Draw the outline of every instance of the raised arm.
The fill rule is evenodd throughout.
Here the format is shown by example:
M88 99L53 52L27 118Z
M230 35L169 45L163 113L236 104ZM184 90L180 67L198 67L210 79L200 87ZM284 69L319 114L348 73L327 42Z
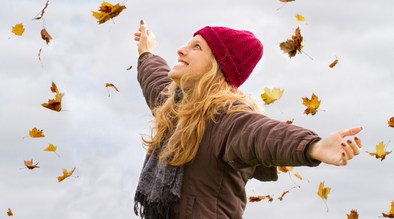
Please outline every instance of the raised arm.
M170 70L170 68L165 60L159 56L153 54L156 46L156 42L154 34L149 30L147 28L143 21L141 20L139 32L135 33L135 40L139 42L138 45L138 49L139 57L137 71L138 69L138 75L137 77L143 92L145 98L147 103L151 110L159 105L164 102L164 98L159 94L173 81L168 77L168 73Z

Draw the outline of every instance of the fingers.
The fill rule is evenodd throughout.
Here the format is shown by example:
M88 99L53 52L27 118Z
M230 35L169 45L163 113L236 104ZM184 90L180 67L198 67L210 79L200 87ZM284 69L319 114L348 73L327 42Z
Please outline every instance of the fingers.
M356 136L355 135L354 139L358 147L358 148L362 148L362 143L360 139Z
M348 164L348 160L344 151L341 155L341 159L339 163L339 165L344 166Z
M147 36L147 29L145 24L143 20L141 20L140 23L140 29L139 29L141 32L141 36L143 37Z
M358 128L353 128L341 131L339 133L341 136L342 137L355 135L362 131L364 129L361 127L356 127Z

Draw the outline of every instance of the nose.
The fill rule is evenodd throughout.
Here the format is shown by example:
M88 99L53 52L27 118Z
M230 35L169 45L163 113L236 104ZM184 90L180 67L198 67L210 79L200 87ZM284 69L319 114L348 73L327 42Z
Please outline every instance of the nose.
M178 50L177 52L179 56L186 56L187 54L187 52L186 47L183 47L179 49Z

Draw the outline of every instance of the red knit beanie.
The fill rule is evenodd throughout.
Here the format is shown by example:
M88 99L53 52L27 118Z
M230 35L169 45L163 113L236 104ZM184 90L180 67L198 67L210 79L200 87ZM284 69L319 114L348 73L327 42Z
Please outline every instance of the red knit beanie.
M220 66L222 71L228 82L237 88L243 84L250 75L254 68L261 58L263 54L263 45L251 32L243 30L236 30L225 27L207 26L194 33L193 37L198 34L202 36L207 42Z

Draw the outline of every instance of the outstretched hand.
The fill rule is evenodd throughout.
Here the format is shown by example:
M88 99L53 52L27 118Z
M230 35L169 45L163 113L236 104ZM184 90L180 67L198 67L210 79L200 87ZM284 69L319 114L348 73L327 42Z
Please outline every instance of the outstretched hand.
M339 165L347 165L348 161L360 153L360 149L362 145L361 141L356 135L353 140L349 139L347 140L343 139L347 136L351 136L358 134L362 129L362 127L358 127L333 133L328 136L317 142L312 144L308 149L308 155L312 158L323 162L328 164Z
M134 39L137 41L139 41L138 46L138 51L139 55L140 55L145 52L155 53L154 52L157 44L156 42L154 34L147 28L143 20L141 20L140 25L139 32L134 33L135 37Z

